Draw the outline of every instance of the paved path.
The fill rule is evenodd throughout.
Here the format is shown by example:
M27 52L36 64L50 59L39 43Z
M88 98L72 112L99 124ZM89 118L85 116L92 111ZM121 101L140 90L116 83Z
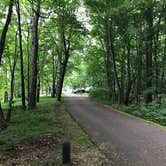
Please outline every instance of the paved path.
M66 104L67 105L67 109L70 113L80 124L87 132L92 139L97 143L99 147L104 147L106 156L112 160L114 166L166 166L166 130L161 128L127 116L115 111L111 110L111 108L96 104L88 100L88 98L81 97L75 96L68 96Z

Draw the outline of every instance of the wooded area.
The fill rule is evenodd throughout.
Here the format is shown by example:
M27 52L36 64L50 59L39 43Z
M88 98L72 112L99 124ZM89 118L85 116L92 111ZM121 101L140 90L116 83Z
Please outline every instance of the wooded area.
M53 0L5 0L7 1L0 0L0 90L1 102L9 103L9 107L6 113L0 104L0 120L2 128L6 128L11 118L11 114L13 110L13 103L20 97L22 104L23 111L36 109L36 103L40 101L40 96L49 95L61 102L62 91L63 87L78 88L88 87L108 89L110 101L114 103L129 105L130 104L140 104L144 103L148 104L154 102L160 104L165 103L166 89L166 6L165 0L106 0L102 1L98 0L71 0L73 1L61 0L57 1Z

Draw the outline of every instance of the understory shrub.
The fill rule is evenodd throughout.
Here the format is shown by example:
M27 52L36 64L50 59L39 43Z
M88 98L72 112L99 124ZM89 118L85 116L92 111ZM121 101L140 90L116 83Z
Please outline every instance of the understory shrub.
M89 97L92 99L96 99L94 100L98 99L96 100L103 100L101 101L105 100L109 100L109 90L108 89L100 88L95 88L97 89L94 89L90 92Z
M119 105L114 105L112 106L118 109L133 115L144 119L152 121L161 125L166 126L166 109L164 108L160 108L155 106L157 105L145 106L138 106L134 105L129 106Z

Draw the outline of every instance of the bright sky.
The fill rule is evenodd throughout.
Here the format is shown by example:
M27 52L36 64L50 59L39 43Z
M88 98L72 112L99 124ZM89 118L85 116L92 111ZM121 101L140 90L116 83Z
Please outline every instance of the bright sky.
M82 5L80 5L80 6L77 13L77 19L82 22L87 29L90 30L92 29L92 27L90 23L90 18L87 13L86 10L86 8Z

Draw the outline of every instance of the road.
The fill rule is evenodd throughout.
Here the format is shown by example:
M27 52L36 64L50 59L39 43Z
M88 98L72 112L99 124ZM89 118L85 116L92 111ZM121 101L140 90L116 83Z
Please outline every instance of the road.
M103 149L105 154L107 158L113 160L113 166L166 166L166 130L154 125L145 122L129 116L123 114L113 110L111 107L107 107L93 102L88 99L89 98L76 96L67 96L66 106L68 111L73 117L84 129L95 143L101 148Z

